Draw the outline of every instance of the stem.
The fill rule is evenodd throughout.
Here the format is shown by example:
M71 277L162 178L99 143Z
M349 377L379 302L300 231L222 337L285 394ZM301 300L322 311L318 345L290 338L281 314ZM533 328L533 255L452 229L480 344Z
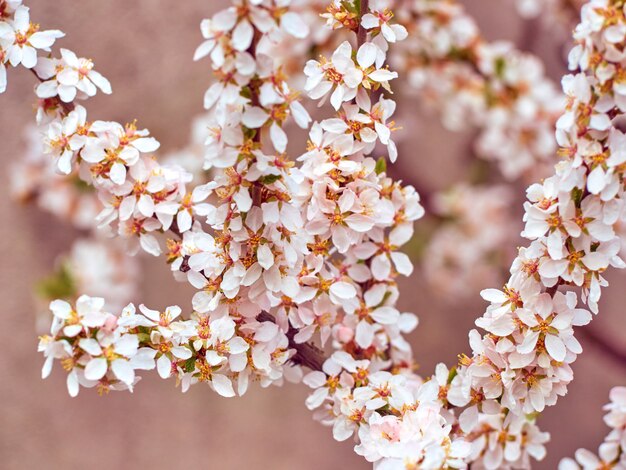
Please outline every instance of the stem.
M357 49L366 42L367 38L367 31L362 25L362 19L365 14L369 11L369 0L361 0L360 4L359 19L359 25L357 33Z
M63 115L67 115L76 108L73 102L67 103L63 102L58 96L54 98L58 103L60 107L61 106L63 110ZM38 80L43 83L45 80L38 76L37 72L33 69L29 69L37 79Z
M305 343L296 343L294 337L298 331L290 327L286 334L288 339L290 348L296 350L296 354L291 358L291 362L300 365L305 366L313 370L321 371L323 363L326 359L323 352L313 344ZM254 185L251 189L251 194L254 206L260 206L262 202L262 185L258 185L256 181ZM260 106L258 86L254 79L249 83L251 95L250 100L253 106ZM253 40L247 52L256 58L256 49L262 33L255 28ZM268 321L276 323L275 317L269 313L264 311L257 316L257 320L263 322ZM261 140L262 128L259 128L253 138L254 143L261 144ZM190 270L186 259L180 269ZM366 3L369 0L362 0ZM359 31L363 28L359 27Z
M286 334L289 341L289 347L296 350L296 354L290 359L293 363L304 366L316 371L322 371L322 366L326 359L323 351L314 345L309 343L296 343L294 338L297 331L290 327ZM270 314L266 312L262 312L257 316L257 320L262 322L269 321L275 323L275 318Z
M253 106L260 106L258 86L255 79L252 79L249 86L250 87L251 97L250 99ZM256 59L256 49L260 38L262 34L258 29L254 28L254 34L252 42L250 46L247 51L250 55ZM261 128L259 128L253 138L253 141L259 143L261 142Z
M551 287L547 288L545 292L549 294L552 297L554 297L555 293L557 292L559 288L563 283L563 282L562 278L559 278L559 279L555 285Z
M260 106L258 80L253 78L250 82L249 86L251 95L250 100L252 105L256 107ZM256 206L260 206L262 202L262 189L256 181L251 188L251 196L253 200L253 204ZM247 51L256 61L256 49L260 38L262 34L259 30L255 28L252 42ZM253 138L253 142L261 145L262 132L262 128L258 128Z

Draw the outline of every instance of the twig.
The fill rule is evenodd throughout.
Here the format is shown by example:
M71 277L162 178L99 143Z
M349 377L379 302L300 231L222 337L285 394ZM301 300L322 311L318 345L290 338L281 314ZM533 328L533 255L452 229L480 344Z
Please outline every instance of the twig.
M68 103L64 102L59 98L61 97L56 97L51 99L52 100L56 100L59 106L63 109L64 115L67 115L76 108L73 102ZM45 80L40 77L37 73L34 68L29 69L37 79L38 80L43 83Z
M359 21L359 25L357 33L357 48L364 44L367 38L367 31L362 25L362 19L365 14L369 12L369 0L361 0L360 4Z
M546 293L547 293L552 297L554 297L555 294L558 290L561 285L563 285L563 280L564 279L560 278L559 279L555 285L546 289Z
M300 365L308 367L312 370L321 371L323 364L326 359L323 351L314 345L309 343L297 343L294 338L297 332L298 331L290 327L286 334L289 341L290 348L296 350L296 354L291 358L291 362ZM275 319L269 312L262 312L257 316L257 320L264 322L269 321L275 323Z

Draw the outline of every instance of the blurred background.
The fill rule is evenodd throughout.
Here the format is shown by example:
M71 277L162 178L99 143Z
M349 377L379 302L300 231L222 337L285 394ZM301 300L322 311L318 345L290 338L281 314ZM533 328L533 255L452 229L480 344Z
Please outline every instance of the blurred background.
M33 76L22 69L10 72L8 92L0 97L0 192L0 302L3 322L0 331L0 469L63 468L211 468L333 469L338 468L365 469L371 466L353 452L351 442L335 443L330 430L315 422L304 406L307 387L287 384L281 388L263 389L255 387L243 398L223 399L199 384L183 396L173 383L147 373L133 394L115 392L101 398L92 390L83 390L75 400L66 395L65 376L57 366L49 380L39 379L43 358L37 351L36 313L42 308L33 298L33 286L50 272L60 253L68 250L77 231L33 206L24 206L9 198L9 166L24 154L25 144L22 129L33 120ZM202 96L211 80L207 62L195 63L190 59L201 40L198 22L226 4L226 0L186 0L182 3L162 0L83 0L29 0L32 18L46 29L61 28L68 36L59 43L95 61L99 71L112 81L114 95L99 95L88 103L91 116L125 122L135 119L161 141L164 153L187 145L193 116L202 112ZM553 433L546 460L535 468L555 468L559 459L584 446L594 450L606 433L601 409L612 386L626 383L626 363L617 360L584 335L580 337L585 351L574 365L576 377L568 395L538 421L542 429ZM402 99L397 121L404 126L398 137L400 158L390 172L426 194L448 187L468 173L473 132L451 133L443 128L436 113L424 110L416 99ZM428 376L438 361L454 365L458 353L468 352L467 333L486 306L476 291L472 296L443 295L426 282L419 265L411 278L401 280L401 307L420 316L420 327L410 336L423 376ZM537 21L522 21L507 1L475 0L465 2L487 38L512 40L522 49L535 52L546 61L549 75L557 82L564 71L562 37L549 31ZM598 318L591 325L596 337L626 352L626 323L624 319L626 275L612 272L608 277L613 287L604 292ZM174 303L190 306L188 287L174 282L162 260L142 259L141 298L132 299L158 309ZM521 232L523 186L518 186L518 199L510 203L515 233ZM511 251L521 242L510 240ZM504 272L495 287L505 282Z

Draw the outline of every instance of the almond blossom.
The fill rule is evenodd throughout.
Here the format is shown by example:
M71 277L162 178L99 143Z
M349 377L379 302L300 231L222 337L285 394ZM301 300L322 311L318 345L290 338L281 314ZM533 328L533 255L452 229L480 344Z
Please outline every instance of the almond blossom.
M52 59L41 59L37 66L37 75L44 80L37 88L37 95L41 98L51 98L58 95L62 101L68 103L73 101L79 93L87 97L93 97L99 88L105 94L112 94L111 86L107 79L93 69L94 65L90 60L77 57L75 53L67 49L60 49L62 58L60 61Z
M11 66L15 67L21 64L27 69L31 69L37 65L38 61L37 50L48 52L57 39L64 37L64 33L57 30L39 31L39 25L31 23L30 18L29 9L25 6L21 5L16 8L8 22L4 21L0 21L0 43L7 45L4 53ZM13 5L18 5L14 1Z
M356 53L356 64L351 57L353 53L351 44L345 40L336 50L329 61L324 58L321 62L313 60L309 61L305 69L305 73L308 78L304 88L312 99L322 99L334 89L329 101L337 111L342 103L355 99L359 86L368 89L382 87L389 90L389 81L397 77L397 73L381 67L384 60L384 52L373 43L365 43L361 45Z
M51 122L47 130L47 135L44 141L45 146L44 153L52 156L56 161L56 166L59 172L67 175L72 172L75 159L76 152L84 147L87 140L86 135L88 127L86 120L86 110L82 106L78 106L72 111L60 122Z

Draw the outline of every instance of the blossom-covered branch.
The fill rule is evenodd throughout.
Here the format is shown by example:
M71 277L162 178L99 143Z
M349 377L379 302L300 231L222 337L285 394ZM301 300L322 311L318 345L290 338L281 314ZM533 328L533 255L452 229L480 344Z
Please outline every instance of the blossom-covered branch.
M522 176L534 178L543 177L549 170L549 164L556 148L553 133L554 124L563 105L563 98L552 82L546 77L542 62L532 54L520 52L512 44L503 41L489 42L483 38L476 22L456 0L417 0L409 3L409 7L399 10L399 19L409 31L409 39L393 54L393 61L407 76L411 89L419 91L421 96L442 111L444 124L451 129L463 128L470 124L480 129L480 135L475 145L478 156L497 162L506 179L516 179Z
M591 321L591 314L579 306L575 292L560 293L558 285L581 287L583 299L595 313L604 281L602 274L609 266L624 267L618 255L620 241L613 228L623 216L622 199L624 170L621 144L622 134L610 123L620 112L619 71L622 65L620 28L613 27L614 21L625 23L621 2L593 2L583 10L583 22L575 34L579 44L570 55L573 68L580 68L580 73L565 78L564 87L569 99L567 110L558 123L557 139L564 159L556 168L556 175L529 188L524 236L533 241L530 247L521 250L511 269L511 278L502 291L490 289L482 293L492 304L476 324L488 332L482 338L476 330L470 336L474 357L462 357L459 366L450 371L441 365L433 378L422 386L421 391L437 384L433 407L449 426L455 423L451 435L471 442L471 450L462 446L464 461L479 463L487 468L528 466L530 457L543 459L547 435L536 428L533 418L563 394L572 378L570 364L582 350L573 333L573 326L581 326ZM428 457L416 453L417 445L407 447L407 441L430 442L419 437L419 428L408 432L407 401L392 406L393 390L367 379L369 363L354 364L348 357L336 355L325 365L326 378L317 374L304 379L317 389L310 399L314 406L333 400L335 437L342 438L358 427L361 444L356 449L372 459L404 465L411 454L413 464L426 462ZM415 398L400 385L398 394L410 402ZM423 398L418 400L417 411L428 402ZM456 419L453 410L459 407L463 410ZM383 384L392 383L391 378L383 377ZM376 411L380 404L385 413ZM406 377L398 380L405 386Z
M624 25L623 1L593 1L583 7L582 20L575 33L578 44L570 54L570 67L579 72L565 77L563 83L568 99L567 109L557 123L557 138L563 159L556 167L556 175L529 188L523 235L533 241L530 246L521 250L511 269L512 276L503 290L490 289L483 291L483 297L492 303L477 325L488 332L482 338L475 330L469 335L474 357L462 357L450 386L447 399L456 406L468 406L460 417L462 431L470 436L487 423L493 433L506 432L513 441L522 443L521 452L507 454L507 447L489 446L482 451L481 458L493 468L525 458L524 451L537 456L528 437L519 441L524 428L532 422L527 418L556 403L558 396L565 394L573 375L570 364L582 350L573 333L573 328L591 322L591 313L577 306L577 294L572 290L562 294L558 287L565 285L581 288L583 300L595 314L602 287L608 285L601 274L611 266L623 268L625 263L618 257L620 242L614 228L623 215L624 165L623 135L611 122L622 113L619 72L624 64L619 50L623 49L624 36L614 35L615 24ZM461 392L462 400L454 394Z
M249 5L244 1L238 9L232 8L220 13L219 45L205 43L196 55L198 59L204 52L213 54L215 70L220 80L207 94L204 105L214 111L226 135L227 149L219 155L223 167L230 166L232 158L244 157L235 171L225 171L222 179L188 193L184 189L189 177L180 167L162 166L145 154L158 149L158 142L131 124L126 126L98 121L88 124L83 106L71 108L60 105L75 96L85 97L95 93L95 87L89 88L89 83L104 87L104 80L93 72L91 63L78 59L66 50L60 60L51 59L55 75L50 75L44 59L39 61L35 72L46 81L36 90L42 99L38 115L40 123L47 128L48 145L57 159L59 170L65 174L75 169L87 183L94 185L105 208L98 217L102 225L116 225L116 231L134 245L156 255L161 251L155 232L171 229L184 239L168 241L168 259L177 271L185 260L190 269L186 277L200 288L208 287L209 281L223 284L229 295L218 294L225 304L215 315L219 317L237 292L226 283L244 277L238 274L241 261L232 269L239 256L233 245L245 239L231 240L232 221L241 224L241 215L250 212L252 202L251 187L255 186L256 194L269 199L277 195L282 184L276 170L283 168L280 158L268 164L260 152L260 129L272 111L271 139L283 152L287 138L279 127L294 109L300 124L306 125L308 117L272 66L273 62L268 55L254 56L247 51L254 42L258 48L276 39L282 14L289 18L290 12L271 5ZM230 235L211 247L212 236L203 231L196 220L198 216L211 216L213 228L220 232L228 229ZM219 305L208 305L207 296L199 295L193 305L202 312L216 309ZM224 149L220 131L217 142L209 142L207 166L213 166L211 149ZM214 192L223 202L220 208L201 202ZM259 240L253 236L248 257L255 258ZM264 368L269 372L269 362L284 362L287 356L276 353ZM243 96L251 96L253 87L261 107ZM259 211L247 218L249 225L257 224ZM253 271L259 278L261 266L254 262ZM232 314L245 318L244 306ZM250 18L262 25L257 30L251 26ZM211 273L202 265L213 260ZM227 55L215 55L224 45ZM222 260L217 250L222 249L227 257ZM66 91L66 86L77 88L76 93ZM237 129L237 119L246 122ZM298 28L295 35L301 35L303 30ZM219 95L211 96L220 86ZM281 343L288 343L283 333ZM202 28L211 27L208 20ZM272 273L280 275L276 266ZM253 167L248 175L248 165Z
M230 378L222 372L226 363L229 368L245 370L248 363L270 361L259 344L260 336L268 340L278 337L278 327L267 321L258 330L251 324L237 323L227 316L210 322L208 316L197 316L189 320L179 320L181 308L173 306L160 313L140 305L140 314L131 303L118 316L103 310L104 299L81 296L74 307L65 301L55 301L50 305L54 316L51 334L41 337L39 347L47 357L42 374L44 378L48 376L55 359L60 360L68 375L67 384L70 395L77 396L80 387L97 387L101 393L111 390L132 390L138 379L135 371L156 369L162 378L176 376L185 392L192 383L207 382L220 395L231 398L235 394ZM238 386L240 391L247 386L248 374L239 374Z

